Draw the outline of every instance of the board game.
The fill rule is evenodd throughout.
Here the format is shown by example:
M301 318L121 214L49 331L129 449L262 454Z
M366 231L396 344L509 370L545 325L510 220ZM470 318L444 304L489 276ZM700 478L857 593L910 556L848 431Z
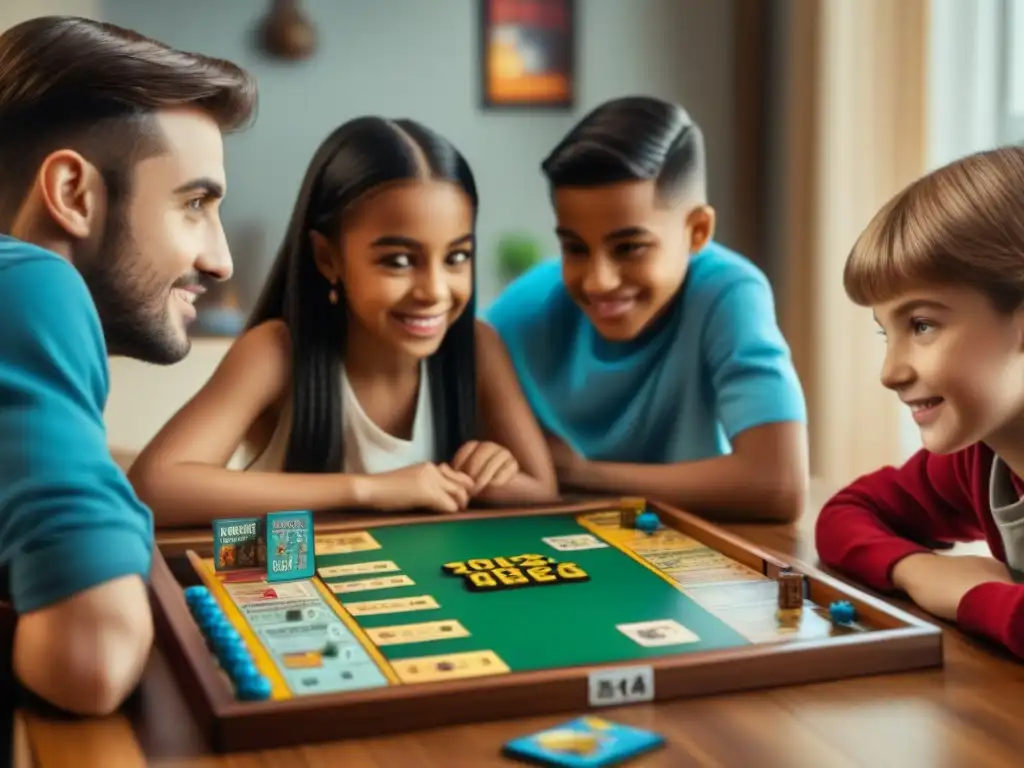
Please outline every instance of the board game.
M219 566L213 550L161 548L151 582L160 641L169 655L198 722L217 751L252 750L460 723L557 713L581 714L610 706L908 670L943 664L940 629L807 566L758 548L698 518L660 504L630 502L395 518L371 524L336 523L316 525L312 575L284 580L269 568Z

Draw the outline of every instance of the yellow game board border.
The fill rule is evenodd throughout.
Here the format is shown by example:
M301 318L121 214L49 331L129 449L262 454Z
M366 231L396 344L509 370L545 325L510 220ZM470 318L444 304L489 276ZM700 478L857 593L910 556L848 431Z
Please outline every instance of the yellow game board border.
M659 577L681 593L692 599L688 593L686 586L656 566L634 550L627 547L626 542L621 539L623 528L609 528L595 524L587 518L596 514L605 514L606 510L583 512L575 516L577 523L622 553L626 555ZM632 529L625 529L630 531L631 539L634 534ZM654 532L651 536L658 536L659 532ZM620 536L610 535L616 533ZM692 539L688 534L683 534Z

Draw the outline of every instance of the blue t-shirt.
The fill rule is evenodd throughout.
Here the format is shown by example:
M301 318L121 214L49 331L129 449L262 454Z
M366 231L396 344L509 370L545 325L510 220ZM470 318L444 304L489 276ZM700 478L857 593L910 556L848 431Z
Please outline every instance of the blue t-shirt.
M108 450L103 413L109 388L106 348L97 311L82 277L70 263L51 252L8 237L0 237L0 589L5 585L18 614L43 608L81 591L125 575L148 576L152 556L153 524L151 512L142 504Z
M806 405L788 347L777 324L771 287L763 273L751 261L713 242L692 258L682 289L663 321L636 339L624 342L605 341L564 289L559 260L543 262L509 285L484 315L505 342L526 397L541 424L588 459L648 464L690 461L720 456L731 452L730 440L747 429L770 423L806 420Z

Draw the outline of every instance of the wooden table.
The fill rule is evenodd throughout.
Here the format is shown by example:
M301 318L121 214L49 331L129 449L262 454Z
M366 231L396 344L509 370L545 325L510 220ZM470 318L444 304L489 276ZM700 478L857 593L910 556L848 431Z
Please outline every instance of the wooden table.
M658 731L667 738L668 747L633 763L640 767L745 766L840 768L851 766L914 768L1010 766L1024 765L1024 730L1021 715L1024 692L1024 666L1002 652L946 629L944 669L605 710L608 718ZM497 755L502 744L511 738L555 724L571 715L452 727L397 736L225 756L209 755L193 725L162 654L155 650L137 700L121 714L102 720L67 722L23 710L16 731L18 766L92 768L181 767L237 768L290 766L364 768L473 768L513 765ZM785 526L735 525L727 528L751 540L814 564L813 524L824 491L817 489L812 507L799 523Z

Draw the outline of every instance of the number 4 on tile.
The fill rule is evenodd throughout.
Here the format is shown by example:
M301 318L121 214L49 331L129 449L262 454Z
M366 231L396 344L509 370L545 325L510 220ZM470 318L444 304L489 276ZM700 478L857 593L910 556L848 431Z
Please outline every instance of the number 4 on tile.
M654 700L654 678L653 669L649 666L638 666L595 671L589 675L588 681L590 706L607 706L649 701Z

